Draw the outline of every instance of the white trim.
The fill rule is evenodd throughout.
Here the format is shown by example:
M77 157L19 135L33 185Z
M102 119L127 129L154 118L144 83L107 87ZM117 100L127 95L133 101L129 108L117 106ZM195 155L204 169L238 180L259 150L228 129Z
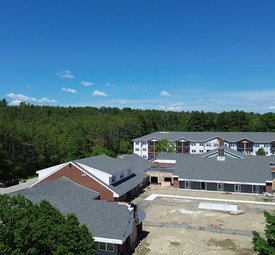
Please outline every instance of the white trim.
M99 179L103 182L108 185L110 184L110 177L112 177L112 175L99 169L93 168L81 163L77 163L78 165Z
M234 192L241 192L241 184L237 183L235 183L234 186Z
M191 189L191 181L186 180L188 181L184 181L184 185L185 189ZM188 187L188 188L185 187L189 186ZM188 186L187 184L188 182Z
M82 171L84 170L82 169L77 165L70 161L62 167L57 169L53 172L50 173L41 179L29 186L29 188L33 187L34 186L43 180L60 170L64 167L70 164L71 164L81 171L94 180L99 183L113 193L114 197L119 197L119 194L116 193L103 183L100 181L94 178L91 174L86 171Z
M224 183L222 182L217 182L217 191L224 191ZM219 188L219 185L221 185L221 188Z
M157 159L152 162L156 163L160 163L175 164L176 162L176 160L171 160L161 159Z
M100 237L93 237L95 242L109 243L116 244L123 244L123 240L117 239L112 239Z
M67 164L65 163L61 163L63 164L60 164L50 167L36 171L36 174L38 174L38 179L39 177L38 181L39 180L43 179L45 176L49 176L52 173L62 168ZM43 177L40 179L39 176L39 175L44 172L48 172L48 174L47 174Z
M258 183L242 182L236 182L228 181L212 180L206 180L192 179L180 178L177 180L182 181L187 181L200 182L204 182L215 183L222 182L226 184L240 184L255 185L264 186L267 184L265 183ZM268 180L267 182L269 182ZM271 181L270 183L272 183Z
M227 199L212 198L204 197L195 197L187 196L175 195L157 194L152 194L145 198L146 201L152 201L155 199L159 197L170 198L176 198L192 200L212 201L226 202L237 203L249 204L264 205L268 205L275 206L275 203L273 202L267 202L249 201L245 200ZM245 193L233 193L236 194L241 194L243 195L250 194L254 196L259 194ZM217 192L215 191L207 191L210 192ZM196 190L197 191L202 192L201 190ZM192 190L192 191L196 191L195 190ZM180 189L183 190L185 189Z

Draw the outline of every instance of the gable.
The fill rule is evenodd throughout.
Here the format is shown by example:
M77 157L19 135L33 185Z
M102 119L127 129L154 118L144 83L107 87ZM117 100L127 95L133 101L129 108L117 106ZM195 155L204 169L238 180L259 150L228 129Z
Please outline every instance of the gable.
M54 180L61 177L65 177L79 185L83 186L98 192L100 194L100 198L101 200L114 201L114 197L116 194L109 188L102 183L101 183L90 175L74 165L75 164L69 163L68 164L47 176L36 183L33 185L38 185L44 183L45 183L51 180Z

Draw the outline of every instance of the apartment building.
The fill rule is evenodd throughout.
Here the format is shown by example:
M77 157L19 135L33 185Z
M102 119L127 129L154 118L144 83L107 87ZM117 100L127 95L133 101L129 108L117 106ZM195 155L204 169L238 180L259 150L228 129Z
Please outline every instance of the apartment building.
M174 145L176 153L189 154L202 154L222 146L227 147L239 152L252 155L256 155L259 149L262 148L267 156L271 155L275 155L275 132L155 132L133 140L133 153L145 158L148 159L156 158L157 152L156 148L159 141L163 139L167 139Z

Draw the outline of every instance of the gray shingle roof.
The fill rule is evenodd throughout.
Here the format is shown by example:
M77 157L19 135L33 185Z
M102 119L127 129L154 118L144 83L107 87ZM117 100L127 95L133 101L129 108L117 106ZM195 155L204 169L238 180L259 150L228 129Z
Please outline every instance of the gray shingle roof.
M64 177L42 184L41 184L12 193L12 195L21 194L23 195L35 203L45 199L51 203L63 213L75 213L81 224L85 224L92 233L94 237L98 237L123 240L124 241L127 237L125 234L131 217L131 213L126 206L113 202L109 202L92 199L99 195L95 192L79 185L71 181Z
M233 148L225 147L224 146L222 147L216 148L210 151L206 152L201 155L204 157L210 157L218 154L220 149L223 149L224 151L224 153L225 157L230 156L228 157L233 157L243 159L249 157L251 157L251 155L247 155L244 153L242 153L238 151L231 149Z
M140 184L142 184L144 180L147 176L143 171L150 167L153 164L150 162L137 155L133 154L134 155L126 155L122 157L118 158L111 158L105 155L96 156L84 159L75 160L74 162L84 171L91 175L92 174L81 167L78 163L79 163L101 170L105 172L115 174L120 168L119 172L126 169L131 169L133 173L129 178L126 178L122 181L113 185L108 185L106 184L109 188L120 196L123 195L134 188ZM96 180L101 181L97 177L93 175L93 176Z
M105 155L100 155L96 156L80 159L72 161L74 162L86 165L90 167L95 168L99 170L103 171L112 175L126 170L132 168L132 166L122 160L115 158L110 157Z
M153 165L151 162L141 157L136 154L127 154L129 155L124 155L120 157L118 157L128 164L133 166L132 170L135 172L140 172L145 170Z
M87 200L88 199L93 200L97 198L100 194L97 192L77 184L65 177L60 177L60 178L50 181L45 184L37 185L31 187L24 190L22 191L27 192L31 191L38 194L42 194L45 196L52 197L56 197L57 196L61 198L66 198L68 193L72 199L83 199Z
M256 143L269 143L273 141L275 141L275 132L155 132L135 139L132 141L147 141L155 138L159 140L163 139L167 139L171 141L175 141L181 139L185 139L189 141L200 142L205 142L212 139L213 138L218 137L223 139L229 142L235 142L239 141L243 139L247 139L252 141Z
M244 159L225 158L225 161L218 161L216 157L212 158L194 157L188 157L188 156L180 160L178 157L174 172L174 175L180 176L178 178L189 179L205 180L220 181L244 182L251 183L264 183L272 180L271 172L269 163L265 157L251 157Z

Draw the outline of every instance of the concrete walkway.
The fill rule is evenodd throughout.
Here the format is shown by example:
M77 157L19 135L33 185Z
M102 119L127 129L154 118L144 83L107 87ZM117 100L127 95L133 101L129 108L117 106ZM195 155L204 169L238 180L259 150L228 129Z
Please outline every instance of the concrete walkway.
M252 232L251 231L237 230L228 229L218 228L207 227L190 225L191 224L180 223L182 224L168 223L161 223L153 221L146 221L146 219L143 223L143 225L148 226L159 227L178 228L193 231L191 230L197 231L201 231L218 233L225 234L237 235L248 236L252 236ZM262 235L263 237L263 233L259 233Z
M11 193L16 191L21 190L28 187L32 184L36 182L39 179L36 177L34 178L28 179L26 182L20 183L16 185L10 187L4 188L0 188L0 194L4 194Z
M186 196L174 195L156 194L152 194L145 198L145 201L152 201L157 198L159 197L170 198L186 199L191 200L211 201L221 202L238 203L249 204L262 205L266 205L275 206L275 203L273 202L269 202L251 201L244 200L226 199L213 198L201 197L196 197Z

